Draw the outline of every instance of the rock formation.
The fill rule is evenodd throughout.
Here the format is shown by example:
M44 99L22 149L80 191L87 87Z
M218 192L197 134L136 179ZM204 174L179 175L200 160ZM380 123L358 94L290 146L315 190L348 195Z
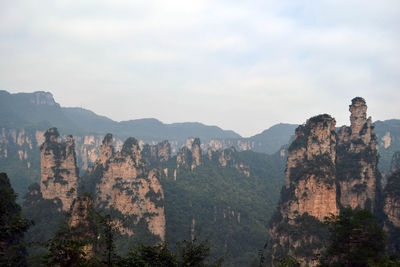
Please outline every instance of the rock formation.
M180 149L179 150L177 154L177 165L178 169L180 167L187 166L191 166L192 160L192 154L190 150L185 146Z
M291 221L299 214L307 213L310 215L322 220L327 216L338 213L338 206L336 202L335 165L335 151L336 147L335 120L327 114L310 118L305 125L297 128L295 139L289 149L287 162L286 181L286 190L292 194L292 198L285 203L282 207L282 211Z
M391 173L393 173L399 170L400 170L400 151L396 151L398 152L395 152L392 158L391 167Z
M191 168L193 169L198 166L200 166L201 162L201 155L202 157L201 149L200 145L201 146L200 140L199 138L195 138L192 144L192 150L191 148L192 154L192 163Z
M312 118L296 129L295 139L289 148L286 173L286 185L282 190L280 204L271 224L269 247L270 251L269 260L273 263L278 257L293 256L303 264L313 265L314 263L308 254L319 253L325 232L320 221L331 214L337 214L339 210L336 197L335 170L335 151L336 147L335 120L328 115L324 114ZM292 235L290 229L297 231L299 235ZM308 251L304 251L301 247L308 247ZM315 225L311 230L310 225Z
M192 170L202 164L202 158L201 143L199 138L192 138L187 140L187 144L180 149L179 150L177 154L177 167L188 167L192 169ZM190 147L191 149L187 148Z
M163 190L160 181L160 172L156 169L146 170L146 163L143 159L141 150L136 139L132 138L128 138L125 142L121 151L115 153L112 144L112 135L108 134L104 139L101 149L101 154L94 168L94 173L98 174L96 186L95 190L96 202L98 206L104 209L111 209L118 212L128 219L123 222L118 222L121 226L123 232L130 235L134 234L134 229L137 224L143 220L147 226L147 229L161 240L165 239L165 217L163 204L164 196Z
M218 160L219 164L223 167L227 167L228 165L233 166L234 164L234 162L232 154L236 152L235 148L234 147L230 147L232 148L222 150L219 155Z
M331 214L338 214L341 207L346 207L368 209L374 212L378 212L380 197L380 174L377 168L377 158L376 139L371 122L371 117L367 119L366 114L367 107L364 99L356 96L350 106L351 117L351 127L343 126L337 135L335 131L335 120L327 114L316 116L297 128L295 138L289 148L288 153L286 175L286 185L282 190L278 209L271 222L268 249L268 257L272 264L279 257L294 256L301 264L315 266L317 262L313 260L313 255L318 254L325 245L327 230L322 221Z
M52 199L59 198L63 205L63 210L69 210L73 200L77 195L78 170L75 152L75 145L72 136L69 136L65 142L59 141L59 134L56 128L51 128L44 134L45 140L41 147L41 180L40 187L42 195L44 199Z
M351 113L350 119L351 123L350 127L343 126L339 131L338 135L337 156L337 175L339 190L339 202L344 207L349 206L354 209L359 208L375 211L378 205L379 195L381 185L380 174L377 169L377 157L376 138L371 121L371 116L367 119L366 115L367 107L364 98L357 97L353 99L349 109Z
M383 211L386 218L384 228L388 234L389 252L400 254L400 243L398 239L400 235L400 152L398 152L393 156L392 165L392 173L388 179L388 183L384 191L383 206Z
M147 144L143 146L142 154L144 158L145 158L150 162L148 163L161 162L166 162L170 159L171 155L171 147L170 143L166 140L155 145L151 145Z
M94 204L92 198L88 196L80 196L75 199L71 205L67 219L68 228L69 232L65 234L67 234L66 238L76 240L85 241L89 243L84 246L83 251L85 254L85 258L90 259L99 252L103 252L104 250L100 248L98 237L100 237L98 231L97 220L96 215L94 211Z
M234 168L248 177L250 176L250 170L249 166L241 161L241 160L237 159L236 152L237 154L235 147L231 147L220 151L212 152L211 153L208 159L212 160L213 157L217 159L218 161L219 166L223 167L227 167ZM214 154L215 156L212 155Z

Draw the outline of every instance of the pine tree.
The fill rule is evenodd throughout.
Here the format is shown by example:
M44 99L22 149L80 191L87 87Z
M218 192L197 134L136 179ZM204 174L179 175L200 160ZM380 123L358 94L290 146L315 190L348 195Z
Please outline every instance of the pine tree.
M27 266L26 257L26 250L23 241L24 234L32 223L21 216L21 207L16 203L17 195L11 186L8 176L4 173L0 173L0 266Z

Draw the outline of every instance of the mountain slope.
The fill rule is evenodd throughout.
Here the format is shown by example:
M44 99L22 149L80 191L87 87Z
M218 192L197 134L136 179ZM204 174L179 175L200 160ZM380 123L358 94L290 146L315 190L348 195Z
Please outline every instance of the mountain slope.
M176 141L180 144L184 144L187 138L196 136L201 138L206 142L212 138L240 138L240 135L232 131L227 131L215 126L210 126L195 122L187 122L181 123L165 124L155 119L142 119L117 122L88 110L81 108L65 108L56 103L51 93L47 92L21 93L12 94L2 90L0 93L0 127L21 129L26 128L45 130L51 127L57 127L61 131L76 135L98 134L103 135L109 132L114 132L116 136L123 138L130 136L136 136L146 142L160 141L165 140Z

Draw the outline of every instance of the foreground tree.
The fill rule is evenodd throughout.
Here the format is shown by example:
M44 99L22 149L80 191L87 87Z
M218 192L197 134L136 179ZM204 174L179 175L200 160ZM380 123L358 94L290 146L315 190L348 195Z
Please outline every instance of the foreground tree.
M346 208L340 212L340 214L336 216L333 215L325 221L328 224L330 233L329 244L325 252L320 259L320 266L381 266L386 260L384 253L385 252L386 240L384 232L379 226L376 217L370 212L366 210L362 210L354 211L350 208Z
M0 266L27 266L26 257L26 252L25 247L22 243L24 234L32 223L21 216L21 208L16 202L17 196L11 186L9 179L5 173L0 173Z
M184 241L177 244L178 245L177 252L175 253L169 250L167 243L163 243L152 246L147 246L140 244L130 250L129 254L121 260L118 266L133 266L137 267L158 266L182 267L189 266L197 267L214 266L214 267L221 266L222 260L221 258L216 261L211 263L209 262L210 252L210 246L208 241L198 241L196 238L191 241L184 240Z

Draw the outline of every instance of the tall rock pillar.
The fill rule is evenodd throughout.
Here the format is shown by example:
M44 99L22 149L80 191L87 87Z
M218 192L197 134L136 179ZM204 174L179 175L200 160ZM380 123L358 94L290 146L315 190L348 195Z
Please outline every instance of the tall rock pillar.
M350 117L351 125L350 127L343 126L338 133L337 160L337 175L340 199L339 200L341 206L346 207L367 209L375 212L378 205L379 195L381 184L381 176L377 169L378 160L377 155L376 137L374 133L370 116L367 120L367 106L365 100L359 96L353 99L349 109L351 113Z
M56 128L51 128L44 133L45 141L41 147L41 180L40 187L42 195L44 199L52 199L59 198L61 201L63 206L63 210L69 210L73 200L77 195L77 191L78 171L75 150L75 144L72 136L68 136L66 142L60 142L59 134Z
M273 217L270 230L269 251L269 260L274 266L274 261L279 257L293 256L305 265L316 265L310 256L319 252L323 245L322 243L326 234L326 230L321 221L327 216L338 213L335 167L336 147L335 119L325 114L310 118L307 122L296 129L295 139L289 148L286 176L286 186L282 189L280 203L277 211Z

